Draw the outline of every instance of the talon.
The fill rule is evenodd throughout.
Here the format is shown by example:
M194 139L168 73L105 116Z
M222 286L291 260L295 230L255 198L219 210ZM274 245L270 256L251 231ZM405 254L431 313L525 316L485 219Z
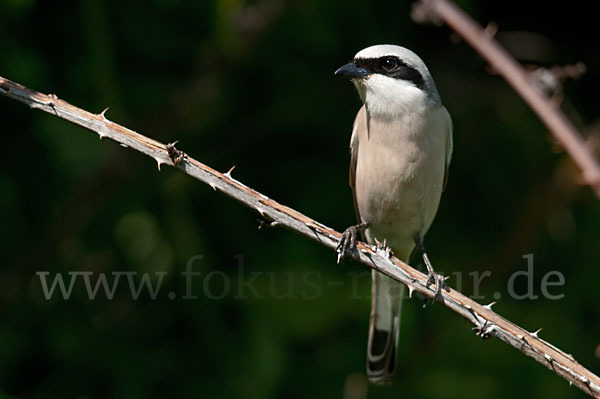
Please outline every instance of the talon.
M167 150L168 155L174 166L178 166L184 160L186 156L184 152L176 149L175 146L178 142L179 141L175 141L175 142L167 144L166 148Z
M428 279L426 285L428 289L430 285L435 284L436 286L436 293L434 297L434 301L437 299L441 299L442 290L450 293L450 289L446 282L447 276L446 278L440 274L435 273L435 272L423 245L422 239L419 235L415 235L414 240L415 244L422 254L423 260L427 268L428 272Z
M367 227L367 223L360 223L360 224L353 226L348 227L342 234L339 240L339 242L336 248L336 251L338 255L337 262L339 264L347 252L351 252L356 250L357 242L356 235L357 231L362 231Z
M374 238L376 243L376 249L379 250L383 251L386 257L389 258L393 255L393 251L392 250L387 244L387 240L385 239L382 241L378 241L377 238Z
M445 292L450 292L450 288L446 283L446 278L440 274L432 273L428 275L428 279L426 285L427 289L431 285L435 285L436 289L436 294L435 292L434 300L442 298L442 290L447 291Z

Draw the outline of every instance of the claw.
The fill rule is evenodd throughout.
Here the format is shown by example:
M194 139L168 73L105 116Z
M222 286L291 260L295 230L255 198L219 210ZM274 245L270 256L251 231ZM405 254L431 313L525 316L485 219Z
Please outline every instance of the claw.
M378 241L376 237L375 239L377 251L378 250L384 251L383 252L387 258L390 258L393 254L392 250L391 249L387 244L387 240L385 239L382 241Z
M442 296L442 290L447 291L445 292L450 292L450 288L446 283L446 279L443 275L435 273L430 273L425 287L429 287L431 285L436 285L436 293L434 299L440 299Z
M353 226L348 227L343 233L340 238L339 242L336 248L336 251L338 255L337 259L337 263L340 263L347 252L351 252L356 250L357 242L356 235L358 231L362 231L367 227L367 223L360 223L360 224Z
M428 279L425 287L435 284L436 286L436 293L434 297L434 301L442 299L442 290L445 290L446 292L450 292L450 288L446 283L447 278L440 274L435 273L435 272L427 254L423 245L422 239L419 235L415 235L414 239L415 243L421 252L423 259L428 271Z

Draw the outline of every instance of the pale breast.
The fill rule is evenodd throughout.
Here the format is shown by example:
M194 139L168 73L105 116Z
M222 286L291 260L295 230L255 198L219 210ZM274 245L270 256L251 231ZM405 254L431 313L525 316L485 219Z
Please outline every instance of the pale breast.
M358 210L362 220L371 224L367 236L372 242L375 237L380 241L385 238L395 253L411 251L413 247L413 238L416 232L423 236L431 225L439 204L444 176L447 133L448 128L442 118L437 118L434 113L427 123L421 124L415 122L414 118L406 117L400 120L382 122L370 119L368 130L357 126L358 145L355 192Z

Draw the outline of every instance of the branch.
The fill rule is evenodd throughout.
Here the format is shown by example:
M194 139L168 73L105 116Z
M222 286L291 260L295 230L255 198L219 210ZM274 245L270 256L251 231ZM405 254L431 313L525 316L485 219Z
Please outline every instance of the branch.
M156 159L159 169L161 164L176 166L185 173L211 186L214 190L223 192L257 212L273 226L278 225L285 227L334 250L340 237L339 233L296 211L278 203L264 195L246 186L232 177L231 172L221 173L188 156L171 145L166 145L146 137L107 119L104 112L97 114L87 112L59 99L54 95L45 95L0 77L0 93L6 96L96 132L101 139L106 137ZM538 337L538 331L531 333L496 314L491 308L493 304L483 306L451 288L450 292L443 291L439 300L443 305L473 323L477 335L486 338L495 336L538 362L595 398L600 398L600 379L575 361L573 357ZM408 286L410 295L415 291L431 299L435 298L435 291L427 285L427 276L385 252L361 242L352 257L356 260Z
M562 111L537 89L523 67L514 60L508 52L470 17L456 5L447 0L421 0L417 5L412 17L420 22L427 19L440 20L444 22L486 59L526 102L548 128L570 156L582 171L584 180L596 193L600 198L600 165L574 126L567 118Z

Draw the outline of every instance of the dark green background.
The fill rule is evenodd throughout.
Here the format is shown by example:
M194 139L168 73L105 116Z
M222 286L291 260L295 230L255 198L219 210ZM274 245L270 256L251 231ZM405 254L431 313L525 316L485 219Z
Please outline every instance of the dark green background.
M471 271L491 272L478 289L487 304L498 291L503 297L495 307L498 313L532 331L544 326L541 336L570 353L591 370L600 371L598 299L600 215L597 198L579 182L574 167L526 105L465 43L453 41L449 29L417 25L409 18L411 3L403 1L236 0L82 1L1 0L0 5L0 75L97 113L109 105L108 118L163 142L180 141L179 148L222 172L234 165L236 179L340 231L355 221L347 180L348 146L352 121L360 102L350 82L333 77L333 71L366 45L391 42L411 48L426 60L453 120L455 148L449 183L426 243L438 272L462 274L462 291L473 294ZM21 398L118 397L362 398L369 306L369 277L355 278L368 269L352 262L337 266L333 252L283 229L258 229L257 215L220 193L171 168L157 172L155 161L54 117L2 97L0 105L2 148L0 176L0 396ZM546 398L586 397L582 392L497 339L481 341L462 318L438 305L422 308L421 298L405 302L398 381L392 388L368 387L368 397ZM565 82L563 109L583 132L597 124L600 57L595 6L587 2L464 2L460 4L481 23L496 21L501 29L497 37L522 61L546 66L585 62L589 71L582 79ZM37 271L107 273L118 271L169 272L155 301L145 292L135 301L123 280L111 302L102 294L90 301L80 279L70 299L44 299ZM539 296L543 274L556 269L565 275L566 285L550 289L564 299L515 300L508 297L507 282L512 274L527 267L523 255L534 253L534 291ZM193 279L195 300L181 298L187 288L181 273L193 255L205 256L192 267L203 274ZM238 283L255 275L258 297L248 290L239 294ZM222 300L211 299L207 293L222 294L224 276L232 285ZM524 294L528 284L519 278L515 290Z

